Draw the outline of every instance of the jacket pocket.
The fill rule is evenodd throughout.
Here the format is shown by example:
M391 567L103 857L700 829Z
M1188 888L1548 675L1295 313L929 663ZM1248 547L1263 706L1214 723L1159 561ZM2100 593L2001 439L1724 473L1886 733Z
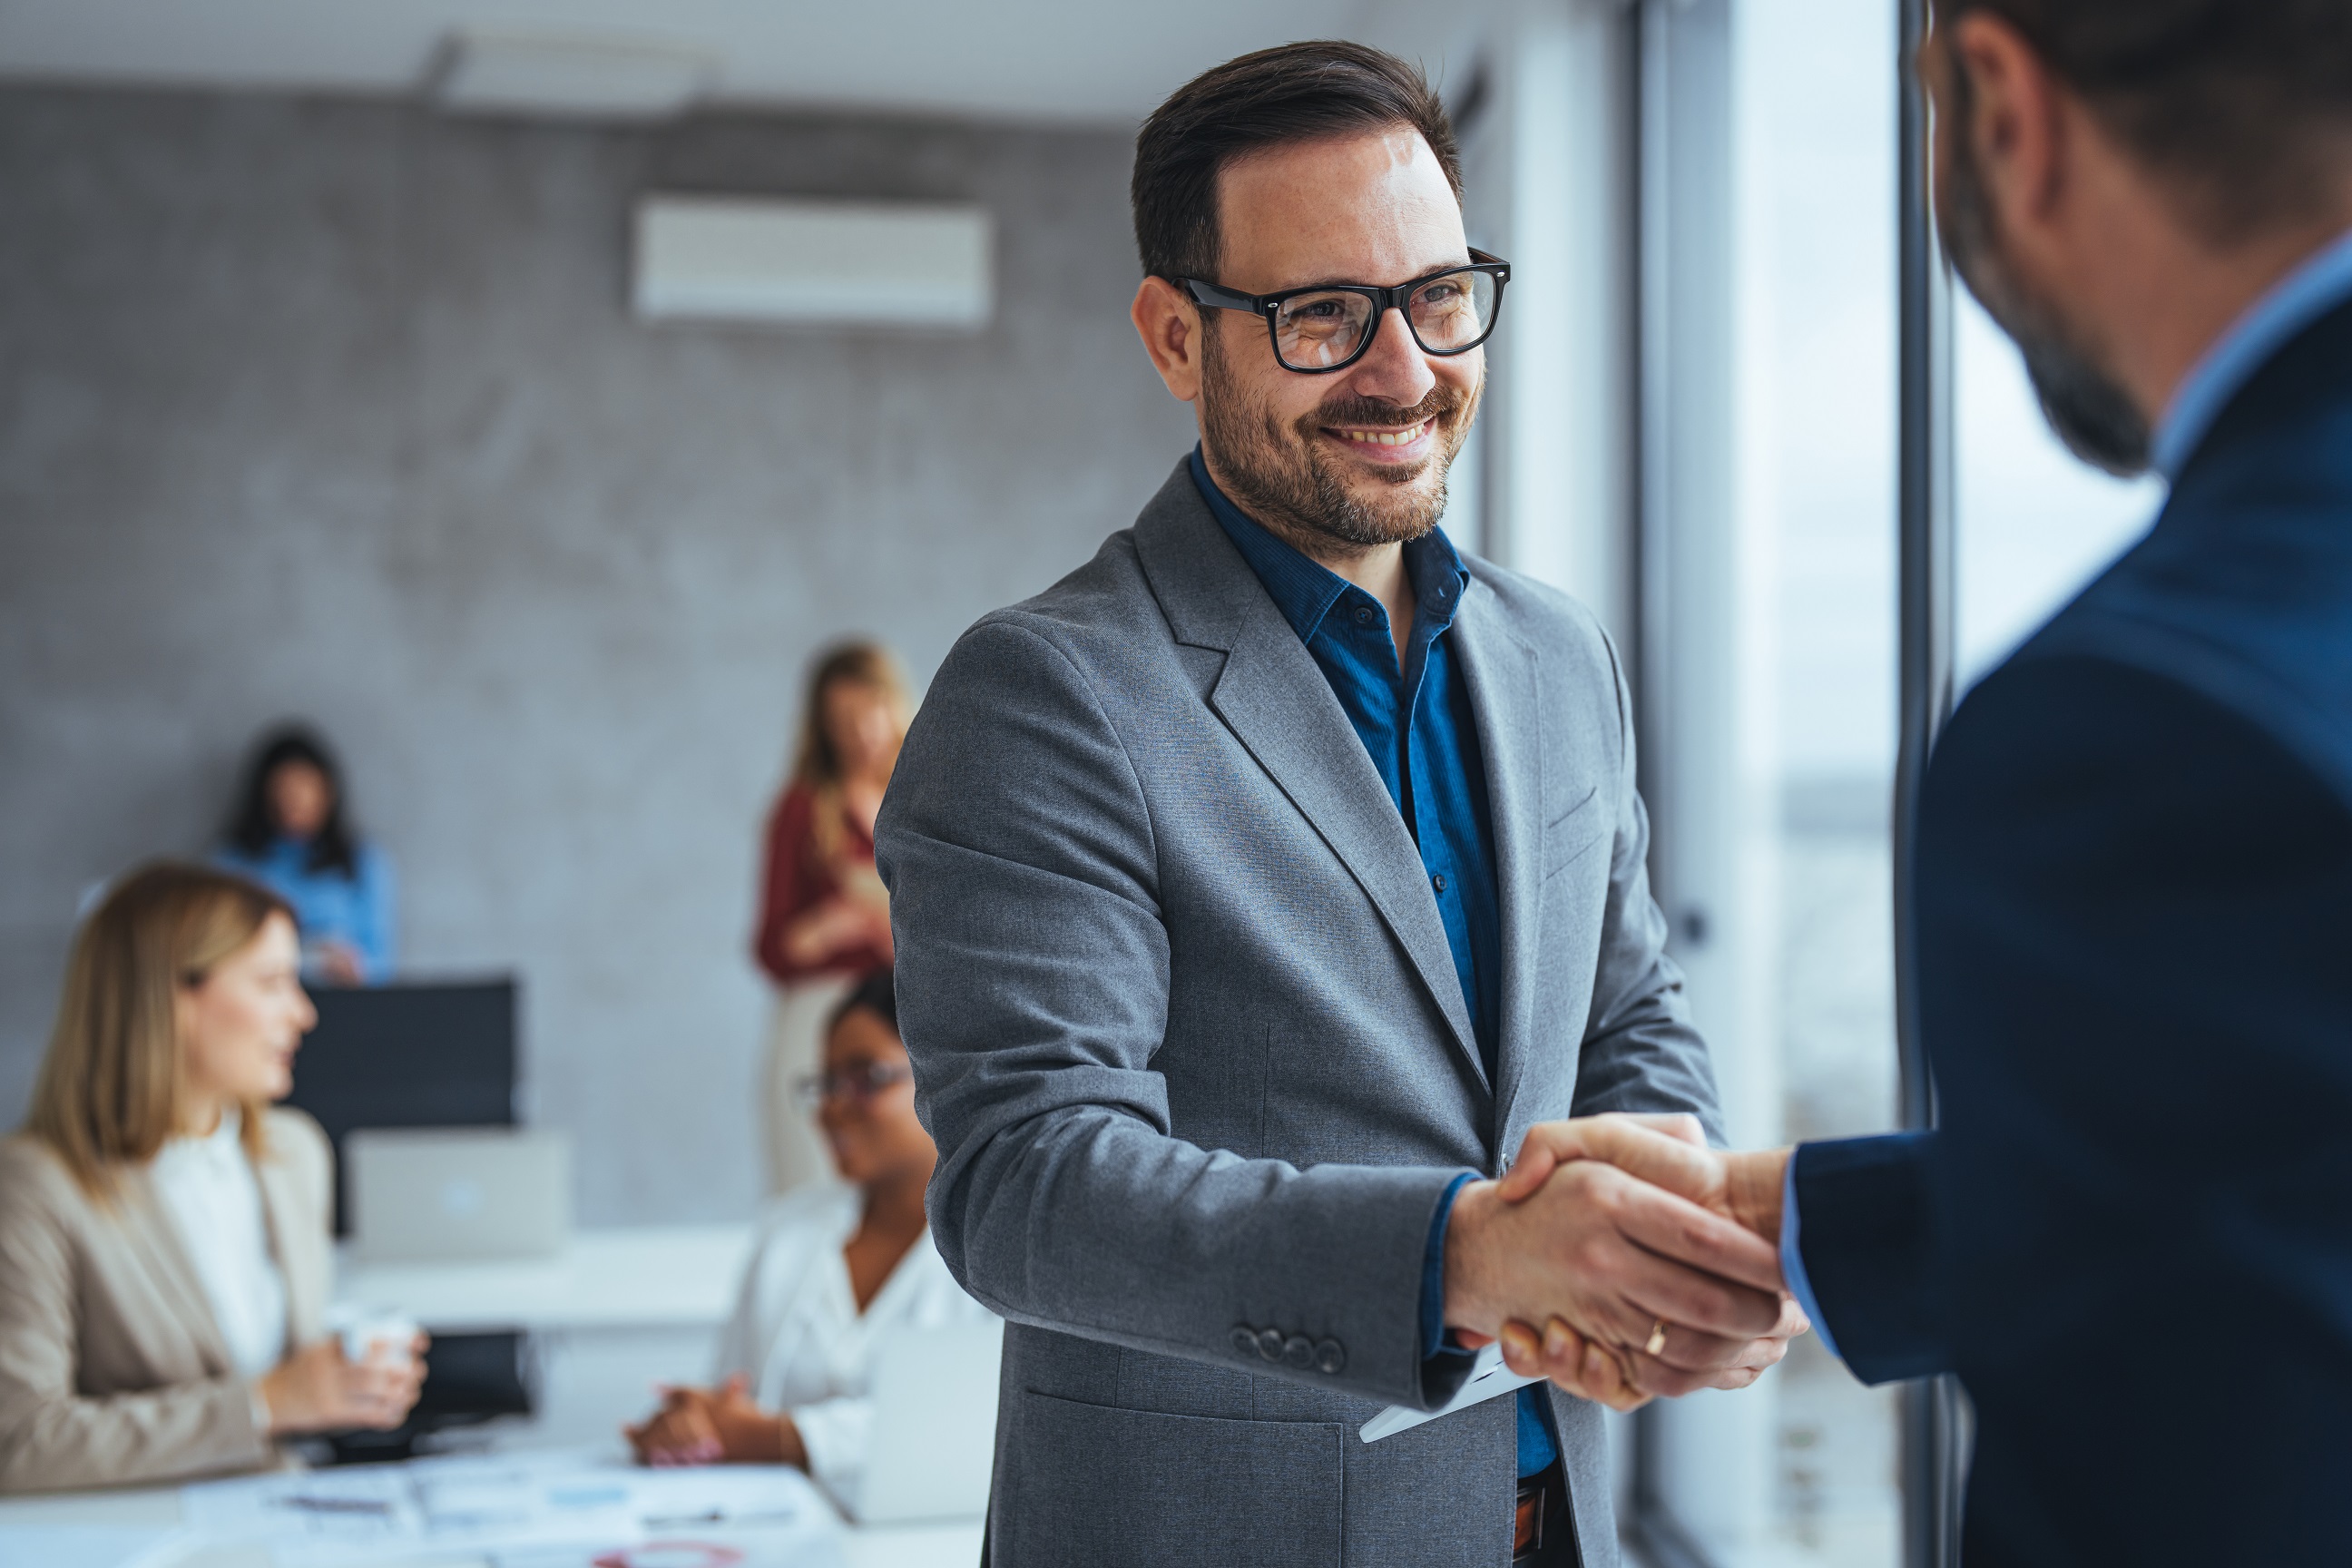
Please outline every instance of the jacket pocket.
M1576 804L1546 826L1542 848L1543 875L1546 880L1577 859L1604 837L1606 826L1601 813L1595 809L1600 797L1597 784Z
M1336 1568L1340 1561L1344 1426L1324 1423L1239 1421L1103 1406L1024 1391L1017 1438L1003 1458L991 1527L992 1560L1009 1565L1068 1565L1072 1568L1190 1564L1232 1568Z

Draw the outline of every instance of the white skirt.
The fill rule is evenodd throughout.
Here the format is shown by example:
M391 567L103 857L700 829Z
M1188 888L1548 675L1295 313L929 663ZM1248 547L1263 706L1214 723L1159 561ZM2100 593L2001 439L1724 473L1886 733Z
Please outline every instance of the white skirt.
M833 1013L857 982L856 976L822 976L780 987L770 1019L759 1100L768 1195L773 1197L833 1176L830 1159L812 1113L797 1100L795 1084L820 1072L824 1032Z

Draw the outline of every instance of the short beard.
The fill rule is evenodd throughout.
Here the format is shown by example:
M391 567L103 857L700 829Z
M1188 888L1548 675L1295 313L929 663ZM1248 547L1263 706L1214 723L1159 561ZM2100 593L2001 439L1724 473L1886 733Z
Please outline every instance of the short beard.
M1963 79L1955 96L1955 116L1937 213L1944 244L1954 266L1988 313L2017 344L2046 419L2062 442L2080 459L2114 475L2126 477L2144 472L2149 467L2152 436L2148 420L2055 310L2021 289L2006 261L1994 214L1965 131L1969 96Z
M1201 409L1204 448L1233 499L1256 520L1281 533L1353 557L1377 547L1421 539L1433 530L1446 507L1445 476L1475 418L1484 385L1466 393L1442 382L1412 408L1349 397L1328 402L1286 428L1273 411L1250 400L1234 381L1215 333L1203 334ZM1368 501L1356 498L1319 448L1319 429L1332 424L1408 426L1431 419L1436 449L1418 466L1372 471L1392 492ZM1437 483L1425 494L1407 489L1434 465Z

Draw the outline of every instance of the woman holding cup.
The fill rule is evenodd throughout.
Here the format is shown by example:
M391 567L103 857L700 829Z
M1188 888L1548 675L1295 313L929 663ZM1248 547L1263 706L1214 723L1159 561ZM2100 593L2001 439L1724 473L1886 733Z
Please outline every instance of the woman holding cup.
M281 898L239 878L197 867L161 864L136 872L110 891L77 935L58 1015L24 1131L0 1143L0 1492L129 1484L266 1467L278 1460L277 1440L305 1433L399 1426L419 1394L423 1340L375 1341L358 1363L326 1329L331 1168L324 1134L301 1112L269 1108L291 1089L291 1057L317 1016L299 983L300 952L292 913Z

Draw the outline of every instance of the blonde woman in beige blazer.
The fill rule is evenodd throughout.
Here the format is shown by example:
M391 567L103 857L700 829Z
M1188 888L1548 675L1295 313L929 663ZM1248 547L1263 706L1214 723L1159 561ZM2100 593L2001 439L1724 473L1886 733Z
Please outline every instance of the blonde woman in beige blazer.
M291 1057L316 1016L299 983L299 948L290 911L272 894L222 872L165 864L137 872L110 893L78 937L52 1040L25 1131L0 1144L0 1492L131 1484L264 1467L278 1461L278 1438L303 1433L397 1426L416 1400L420 1345L352 1364L321 1324L328 1292L331 1165L324 1136L306 1115L268 1108L289 1090Z

